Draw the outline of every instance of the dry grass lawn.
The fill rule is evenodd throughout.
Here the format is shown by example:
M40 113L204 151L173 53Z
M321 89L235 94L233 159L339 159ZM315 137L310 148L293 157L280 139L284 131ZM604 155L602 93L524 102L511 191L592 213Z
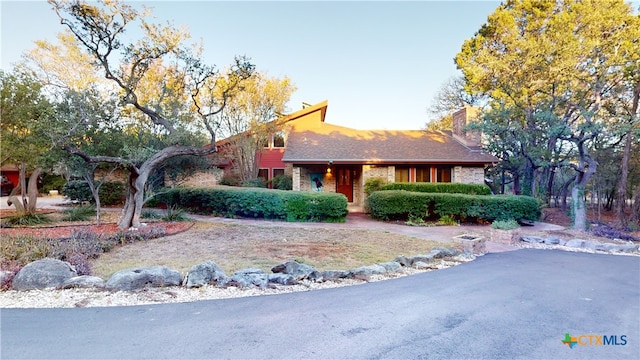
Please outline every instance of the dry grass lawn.
M314 229L284 227L198 223L188 231L175 235L118 247L92 261L94 274L106 279L115 272L123 269L143 266L164 265L184 273L192 266L208 260L215 261L228 275L240 269L253 267L269 271L271 267L285 261L294 260L307 264L321 270L337 269L342 270L391 260L400 255L411 255L428 253L432 248L443 244L412 237L374 230Z

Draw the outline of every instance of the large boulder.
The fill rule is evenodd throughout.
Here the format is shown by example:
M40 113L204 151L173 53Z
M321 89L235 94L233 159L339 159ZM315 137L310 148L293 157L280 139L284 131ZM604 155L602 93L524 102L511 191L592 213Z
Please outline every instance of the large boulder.
M296 280L301 280L305 279L315 272L317 272L316 269L308 265L299 263L295 261L289 261L275 266L271 269L273 273L281 273L293 276Z
M435 255L433 256L436 258L441 258L454 257L462 254L463 253L459 249L453 248L440 247L436 247L430 252Z
M295 277L291 275L280 273L277 273L273 274L269 274L268 277L268 282L270 283L284 285L294 285L298 284L298 282Z
M28 264L19 271L14 278L12 284L12 288L16 290L27 290L49 288L54 288L60 286L67 280L78 275L75 269L70 263L55 259L49 258L45 258Z
M350 277L368 277L374 275L379 275L387 273L387 271L385 267L377 264L373 264L375 265L364 266L352 269L349 272Z
M269 281L268 275L261 269L250 268L238 271L233 274L227 283L227 285L235 286L240 287L248 287L257 286L263 288L267 286Z
M385 262L377 264L385 268L388 273L390 273L398 271L402 268L402 266L399 262L393 261L388 261L390 262Z
M99 277L84 275L80 276L76 276L66 280L59 288L65 289L80 288L104 288L105 284L104 280Z
M217 264L212 261L206 261L206 262L193 266L189 271L185 279L185 284L187 288L200 287L204 285L215 285L224 286L228 280L228 278L222 269Z
M349 271L345 270L326 270L321 272L321 276L323 280L334 280L348 278L350 274Z
M120 270L113 274L106 284L106 288L112 290L134 290L149 287L179 286L182 282L182 276L178 271L170 269L164 266L154 266L149 267Z

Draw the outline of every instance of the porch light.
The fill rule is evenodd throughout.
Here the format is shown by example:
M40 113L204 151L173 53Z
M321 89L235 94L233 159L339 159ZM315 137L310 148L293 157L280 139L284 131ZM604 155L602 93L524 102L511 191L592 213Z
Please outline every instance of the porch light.
M329 167L327 167L326 172L327 174L331 174L331 168Z

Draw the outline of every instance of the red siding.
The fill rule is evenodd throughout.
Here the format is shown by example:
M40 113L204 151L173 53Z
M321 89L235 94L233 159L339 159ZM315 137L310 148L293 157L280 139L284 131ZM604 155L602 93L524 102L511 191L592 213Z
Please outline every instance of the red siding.
M277 168L285 168L285 164L282 160L285 148L274 148L272 149L265 149L261 156L259 168L266 168L270 169Z

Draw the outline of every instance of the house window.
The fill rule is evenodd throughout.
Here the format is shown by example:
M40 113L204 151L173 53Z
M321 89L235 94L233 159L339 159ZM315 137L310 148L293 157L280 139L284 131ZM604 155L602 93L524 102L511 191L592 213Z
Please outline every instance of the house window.
M279 176L280 175L284 175L284 169L277 169L275 168L271 171L273 171L273 177Z
M273 134L273 147L279 148L284 147L285 147L285 136L284 131L280 131Z
M270 180L269 179L269 169L264 168L260 168L258 172L258 178L262 178L266 181Z
M396 166L395 169L395 182L409 182L409 167L400 167Z
M262 136L257 140L258 142L258 144L260 147L267 148L269 147L269 138L267 137L262 137Z
M430 167L416 167L416 182L430 182L430 171L431 171Z
M437 168L437 182L451 182L451 170L452 168L448 166L440 166L438 167Z

